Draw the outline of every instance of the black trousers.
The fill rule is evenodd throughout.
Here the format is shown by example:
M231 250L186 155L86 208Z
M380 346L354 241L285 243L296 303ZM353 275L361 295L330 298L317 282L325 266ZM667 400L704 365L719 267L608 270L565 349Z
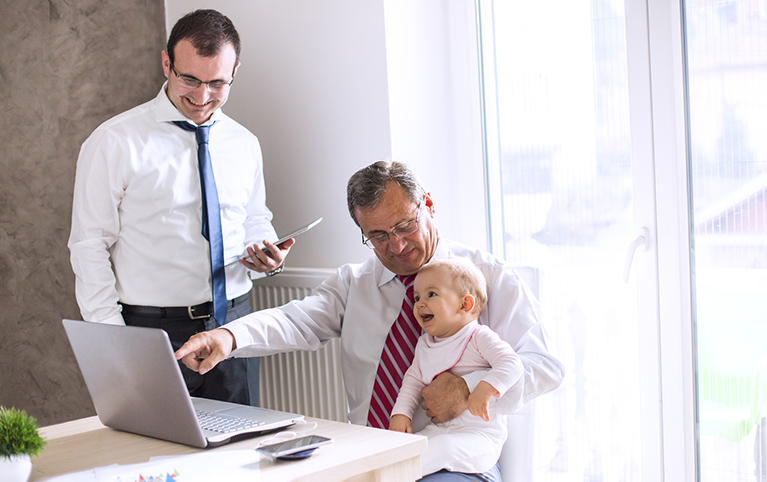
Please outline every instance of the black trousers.
M205 375L192 371L180 362L181 371L191 396L220 400L255 406L259 406L259 358L235 358L224 360ZM219 327L212 317L206 319L191 319L187 316L174 318L168 317L163 318L143 316L127 313L122 314L127 325L157 328L165 330L168 334L174 350L178 350L193 334ZM246 301L228 308L226 324L252 312L250 304Z

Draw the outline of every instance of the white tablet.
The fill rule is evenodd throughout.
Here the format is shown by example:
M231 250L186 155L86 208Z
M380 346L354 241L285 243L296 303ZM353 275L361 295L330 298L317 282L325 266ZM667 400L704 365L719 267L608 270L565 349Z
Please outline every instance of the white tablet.
M318 224L324 219L321 217L308 224L299 228L275 241L273 244L278 246L280 244L305 232L309 230ZM241 259L249 260L247 252L235 258L232 258L225 263L225 266L228 266L237 262Z

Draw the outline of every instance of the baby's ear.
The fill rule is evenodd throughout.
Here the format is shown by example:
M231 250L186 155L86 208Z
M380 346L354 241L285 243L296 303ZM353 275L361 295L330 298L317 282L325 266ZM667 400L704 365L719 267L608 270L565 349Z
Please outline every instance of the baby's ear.
M476 301L473 295L468 293L463 296L461 307L461 311L468 313L471 313L476 305Z

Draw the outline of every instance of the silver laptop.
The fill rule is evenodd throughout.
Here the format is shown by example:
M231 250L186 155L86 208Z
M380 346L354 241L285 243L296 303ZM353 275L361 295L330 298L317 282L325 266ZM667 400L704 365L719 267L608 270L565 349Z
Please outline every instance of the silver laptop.
M167 333L160 329L92 323L65 319L63 324L99 418L104 425L120 430L197 447L206 447L220 445L239 435L269 431L292 425L305 419L302 415L194 397L189 395Z

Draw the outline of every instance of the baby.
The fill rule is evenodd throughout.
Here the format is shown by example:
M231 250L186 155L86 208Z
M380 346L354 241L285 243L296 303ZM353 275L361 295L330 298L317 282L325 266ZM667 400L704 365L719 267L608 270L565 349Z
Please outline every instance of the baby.
M487 326L479 325L477 321L487 302L485 279L476 266L464 259L449 259L430 262L418 272L414 285L415 304L414 315L424 331L417 344L413 363L404 376L403 383L392 412L389 429L412 434L411 418L421 399L420 392L435 377L446 370L459 377L478 370L490 369L468 397L468 411L449 422L429 425L418 433L429 437L429 451L421 457L422 476L444 469L457 472L480 473L490 470L498 460L502 446L507 436L506 416L494 413L490 400L501 396L522 377L523 368L521 360L512 348Z

